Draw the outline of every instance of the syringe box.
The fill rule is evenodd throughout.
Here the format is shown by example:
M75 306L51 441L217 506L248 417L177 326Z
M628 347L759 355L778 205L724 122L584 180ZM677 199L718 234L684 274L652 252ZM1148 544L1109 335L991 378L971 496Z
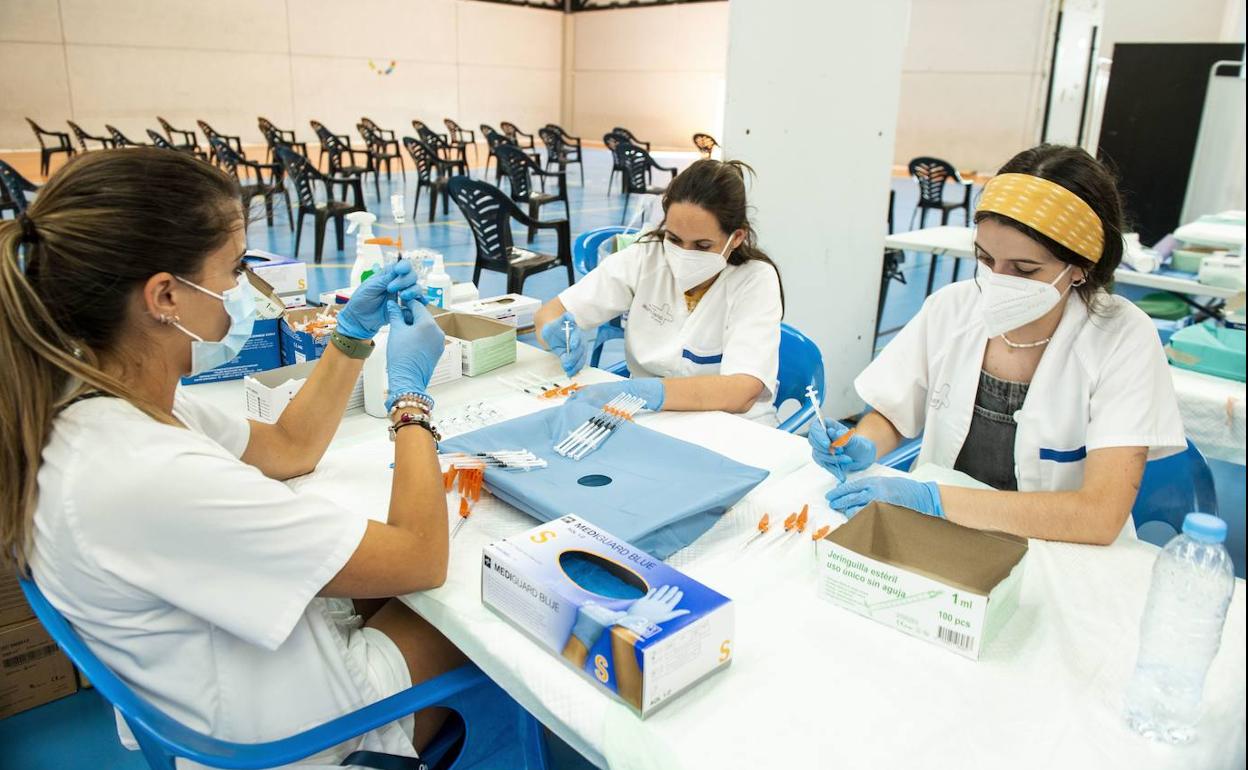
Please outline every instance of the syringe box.
M482 602L566 663L646 717L702 679L730 664L734 650L734 607L731 600L659 560L578 517L570 515L541 524L531 530L485 547L482 562ZM638 597L655 590L644 612Z
M816 544L819 569L818 590L823 597L844 608L974 660L979 659L985 645L1011 617L1017 607L1028 546L1026 539L1003 533L971 529L900 507L874 501Z

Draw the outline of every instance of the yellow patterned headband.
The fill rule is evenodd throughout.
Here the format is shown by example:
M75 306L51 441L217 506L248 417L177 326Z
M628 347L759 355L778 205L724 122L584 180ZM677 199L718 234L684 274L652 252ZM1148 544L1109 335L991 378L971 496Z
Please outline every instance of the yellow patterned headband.
M1028 226L1095 263L1102 257L1104 245L1104 232L1101 220L1084 200L1062 186L1048 180L1027 174L1005 173L995 177L986 184L976 211L996 213Z

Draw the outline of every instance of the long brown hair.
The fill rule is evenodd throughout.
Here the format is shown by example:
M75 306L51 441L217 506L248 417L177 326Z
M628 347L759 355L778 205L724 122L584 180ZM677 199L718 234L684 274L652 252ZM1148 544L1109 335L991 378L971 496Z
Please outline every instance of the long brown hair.
M745 173L755 176L754 170L747 164L738 160L721 161L710 159L700 159L691 164L672 181L663 196L662 205L665 215L672 203L691 203L711 213L717 221L722 232L730 235L739 229L745 231L745 239L726 257L729 265L740 265L750 261L762 261L775 270L780 289L782 308L784 304L784 294L779 268L757 245L757 235L748 217ZM643 240L665 240L666 217L657 230L647 234Z
M67 163L42 189L24 216L0 226L0 568L25 570L31 545L41 457L58 411L83 391L97 391L126 400L156 419L168 422L172 418L139 399L125 381L102 370L99 357L138 341L121 339L133 290L159 271L190 277L199 274L206 256L225 244L242 216L236 184L227 175L191 156L167 149L130 148L88 153Z

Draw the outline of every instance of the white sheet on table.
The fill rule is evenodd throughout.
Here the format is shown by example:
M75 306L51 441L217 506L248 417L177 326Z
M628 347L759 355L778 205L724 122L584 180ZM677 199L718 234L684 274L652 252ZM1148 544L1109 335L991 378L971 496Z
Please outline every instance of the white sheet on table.
M1244 465L1246 458L1246 428L1245 383L1238 382L1172 366L1170 368L1180 411L1186 433L1207 458Z

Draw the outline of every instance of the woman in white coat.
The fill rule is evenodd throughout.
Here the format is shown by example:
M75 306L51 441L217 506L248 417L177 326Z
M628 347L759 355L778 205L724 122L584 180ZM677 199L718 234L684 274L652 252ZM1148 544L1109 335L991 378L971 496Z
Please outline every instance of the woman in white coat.
M757 246L746 208L745 163L698 160L674 179L663 198L664 220L658 229L644 234L637 242L604 260L596 269L538 310L535 321L543 345L558 354L569 377L582 368L590 350L581 328L593 328L626 312L625 349L631 380L587 386L574 397L599 405L624 392L645 399L647 409L679 411L723 410L773 425L777 422L773 405L779 362L780 323L783 311L783 295L777 267Z
M1130 516L1146 461L1182 451L1185 439L1167 363L1153 323L1129 301L1106 292L1122 257L1122 211L1114 178L1099 162L1079 148L1044 145L1016 155L986 186L976 213L975 251L980 266L975 279L956 283L933 294L914 318L855 381L856 390L872 409L843 448L830 447L847 429L837 423L810 432L816 460L843 480L847 471L863 470L906 438L923 437L918 461L961 470L995 489L973 490L902 478L863 478L839 485L828 494L829 505L851 516L872 500L883 500L968 526L1051 540L1109 544L1119 535Z

